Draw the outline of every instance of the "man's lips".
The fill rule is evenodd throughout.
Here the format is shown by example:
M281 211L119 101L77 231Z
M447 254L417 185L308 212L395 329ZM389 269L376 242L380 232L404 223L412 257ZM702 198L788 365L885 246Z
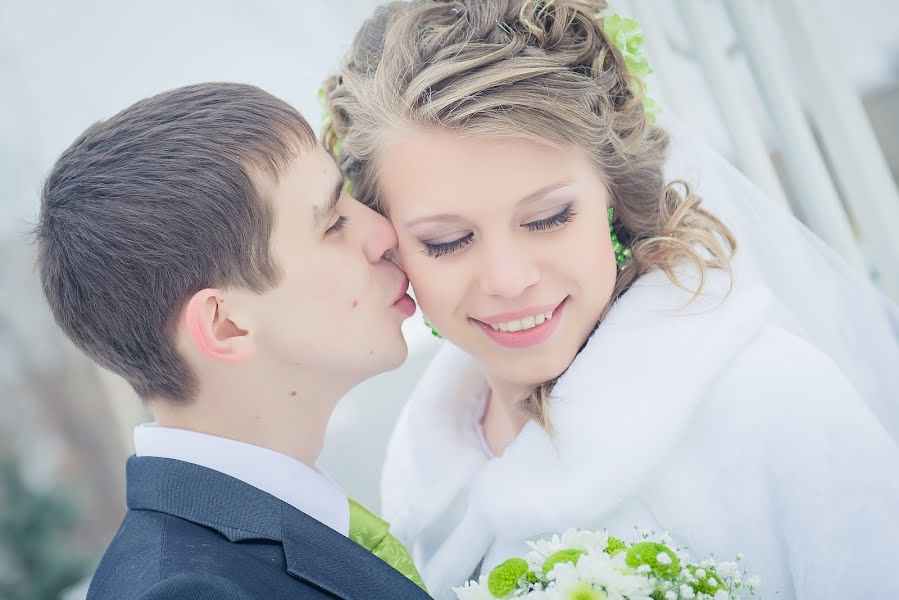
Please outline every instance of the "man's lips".
M403 299L403 297L407 295L407 291L409 286L409 281L407 277L403 276L401 284L398 289L394 296L392 304L395 304L399 301Z

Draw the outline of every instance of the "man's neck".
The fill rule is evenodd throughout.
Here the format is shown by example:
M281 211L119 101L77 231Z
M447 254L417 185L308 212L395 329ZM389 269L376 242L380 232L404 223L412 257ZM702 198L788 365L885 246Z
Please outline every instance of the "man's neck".
M156 422L163 426L184 429L235 440L259 446L289 456L310 466L315 466L323 446L325 434L332 413L341 396L334 393L314 395L307 390L237 389L243 386L233 381L233 385L208 386L191 401L183 405L162 400L150 401L150 408Z

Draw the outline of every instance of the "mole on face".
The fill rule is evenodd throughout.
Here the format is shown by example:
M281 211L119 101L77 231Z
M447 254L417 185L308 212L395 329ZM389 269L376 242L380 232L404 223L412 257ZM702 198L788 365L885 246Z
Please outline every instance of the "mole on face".
M353 299L352 304L352 308L356 309L358 305L358 301L357 299Z
M290 396L295 397L297 395L297 391L295 390L291 390L290 392Z

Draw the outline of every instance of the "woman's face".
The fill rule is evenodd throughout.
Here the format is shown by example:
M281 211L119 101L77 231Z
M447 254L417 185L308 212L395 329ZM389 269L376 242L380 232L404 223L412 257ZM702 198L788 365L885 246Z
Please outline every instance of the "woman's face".
M617 269L608 231L608 194L600 175L586 154L573 147L561 149L524 140L473 138L442 130L420 130L403 134L387 145L380 159L380 184L388 214L398 233L398 259L408 275L423 313L436 331L481 361L489 373L511 383L533 385L552 379L565 370L596 323L611 296Z

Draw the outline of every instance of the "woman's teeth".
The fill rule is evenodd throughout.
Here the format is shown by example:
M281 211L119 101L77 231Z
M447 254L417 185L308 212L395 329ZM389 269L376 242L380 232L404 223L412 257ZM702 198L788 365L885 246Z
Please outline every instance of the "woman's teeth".
M513 332L530 329L540 325L546 321L552 319L552 310L548 312L526 317L518 320L489 324L495 331Z

